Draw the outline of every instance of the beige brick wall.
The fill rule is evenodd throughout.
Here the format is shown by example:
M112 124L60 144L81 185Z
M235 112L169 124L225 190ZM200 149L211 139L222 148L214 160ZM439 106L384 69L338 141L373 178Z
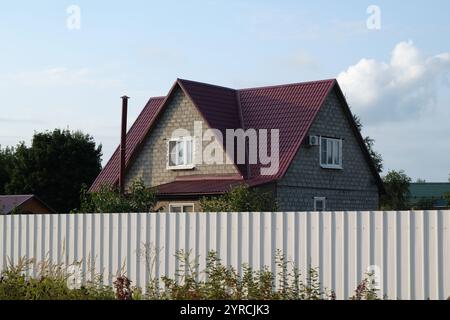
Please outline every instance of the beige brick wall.
M179 87L173 92L173 97L169 102L158 121L150 133L141 151L132 164L126 175L126 184L127 190L133 180L140 179L144 181L145 185L150 187L174 181L177 176L181 176L203 174L238 174L239 172L233 164L213 164L211 165L201 164L190 170L167 170L167 145L173 131L180 128L187 129L193 136L194 132L194 121L203 121L203 132L209 128L206 122L191 101ZM211 142L201 142L199 138L198 143L195 147L196 151L203 150L200 146L200 142L204 147Z

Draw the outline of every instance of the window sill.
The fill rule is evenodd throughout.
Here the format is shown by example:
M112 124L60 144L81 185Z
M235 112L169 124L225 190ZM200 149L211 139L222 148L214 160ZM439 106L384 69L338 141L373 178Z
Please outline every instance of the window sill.
M169 166L168 165L167 170L174 170L172 171L181 170L191 170L195 168L195 166L193 165L184 165L182 166Z
M343 167L342 166L330 165L321 165L321 168L325 169L338 170L343 170Z

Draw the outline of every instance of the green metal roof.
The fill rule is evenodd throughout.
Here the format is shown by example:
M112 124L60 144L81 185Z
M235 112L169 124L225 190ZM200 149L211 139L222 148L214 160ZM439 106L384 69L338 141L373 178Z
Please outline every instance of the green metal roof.
M417 200L426 198L429 199L436 199L435 206L440 207L444 207L448 205L443 198L443 194L450 192L450 183L410 183L410 200L414 202Z

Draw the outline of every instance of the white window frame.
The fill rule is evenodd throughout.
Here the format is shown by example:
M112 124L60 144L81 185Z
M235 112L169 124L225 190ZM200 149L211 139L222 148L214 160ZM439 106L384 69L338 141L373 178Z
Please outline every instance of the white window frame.
M333 138L320 136L320 145L319 149L320 157L320 165L322 168L331 169L335 169L339 170L343 169L343 155L342 153L343 139ZM322 147L323 143L327 143L327 160L331 152L331 155L333 163L332 164L328 164L326 160L324 164L324 162L322 158ZM336 143L339 151L339 164L335 164L334 161L334 149L336 145ZM332 141L332 150L329 150L328 145L328 141Z
M195 158L195 143L194 138L190 136L186 136L186 137L173 138L168 140L167 143L167 161L166 168L169 170L189 170L195 168L194 160ZM185 156L187 156L187 142L191 142L192 144L192 163L190 164L174 165L170 165L170 143L173 142L184 142L185 152Z
M317 212L319 211L320 212L326 211L326 197L314 197L314 211ZM322 201L323 205L322 206L322 210L318 210L318 209L317 205L319 201Z
M183 208L183 207L188 206L192 206L192 212L195 212L195 207L194 203L169 203L169 213L174 213L172 209L174 207L181 207L181 213L184 213Z

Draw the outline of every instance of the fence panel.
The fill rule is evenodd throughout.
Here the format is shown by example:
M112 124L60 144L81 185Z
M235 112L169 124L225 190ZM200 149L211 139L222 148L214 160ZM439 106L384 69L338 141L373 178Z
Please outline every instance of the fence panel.
M35 258L36 262L30 274L35 276L40 262L46 259L56 263L74 264L79 263L87 279L101 272L105 284L111 285L118 272L125 272L137 286L144 288L150 280L165 275L173 277L181 265L175 257L177 250L191 251L191 258L199 257L200 270L204 269L207 253L211 250L216 251L223 263L238 268L245 262L256 271L265 266L277 274L275 257L279 249L300 271L304 280L309 266L319 269L320 280L324 288L335 291L338 299L348 299L367 272L375 272L375 279L380 286L380 293L390 299L446 299L450 294L450 211L423 211L389 212L324 212L228 213L212 213L174 214L130 213L116 214L0 216L0 271L10 262L15 263L22 257Z

